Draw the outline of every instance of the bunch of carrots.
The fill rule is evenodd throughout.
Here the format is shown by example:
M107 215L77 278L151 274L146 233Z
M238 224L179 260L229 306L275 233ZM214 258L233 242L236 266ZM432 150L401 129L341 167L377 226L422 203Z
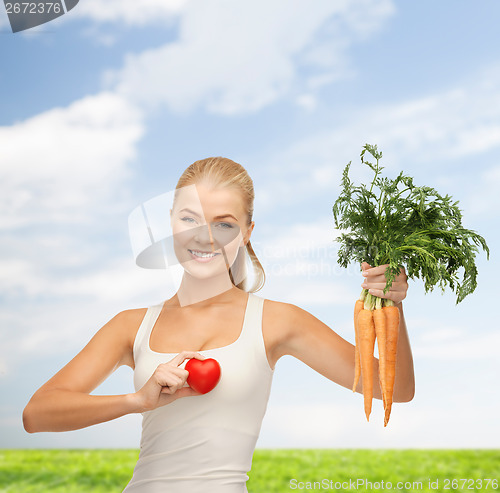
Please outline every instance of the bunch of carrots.
M391 300L375 297L369 294L367 290L363 290L360 297L355 303L354 314L355 342L355 373L353 387L353 392L355 392L360 376L362 376L365 415L368 421L371 412L373 395L374 349L376 339L379 355L379 382L383 399L383 404L385 413L384 428L388 423L392 407L396 368L396 359L399 330L399 310Z
M341 244L338 254L338 263L345 268L351 262L361 263L366 262L373 266L388 265L385 272L386 282L384 294L391 288L393 282L404 266L408 280L418 278L423 280L426 293L438 285L443 289L447 284L457 295L457 304L477 288L477 270L474 259L480 245L489 258L489 250L485 240L474 231L464 228L462 224L462 212L449 195L442 196L433 188L426 186L415 186L412 178L401 173L393 180L381 176L382 167L379 162L382 156L376 145L365 144L361 153L361 161L375 173L371 184L354 185L348 175L350 163L344 169L341 185L342 189L332 208L336 227L341 232L334 240ZM384 426L388 423L392 408L396 366L396 354L399 330L399 309L388 299L376 297L364 290L355 305L354 318L356 344L354 391L361 375L363 391L365 413L368 420L371 412L373 390L374 346L377 339L379 356L379 380L385 413ZM377 161L373 164L365 159L367 152ZM460 272L463 276L460 283L459 276Z

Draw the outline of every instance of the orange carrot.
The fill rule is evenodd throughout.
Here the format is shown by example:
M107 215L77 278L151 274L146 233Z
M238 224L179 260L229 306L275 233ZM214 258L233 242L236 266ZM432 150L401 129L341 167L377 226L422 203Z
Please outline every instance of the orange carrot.
M385 413L384 422L384 426L387 426L391 411L393 400L393 392L395 379L397 346L399 331L399 321L400 317L399 310L395 305L382 307L386 317L387 340L386 349L386 388L387 392Z
M376 303L376 307L373 313L376 337L378 346L379 360L379 382L381 390L383 402L384 410L386 409L386 341L387 337L386 324L386 315L382 308L381 298L377 298Z
M355 370L354 381L352 391L355 392L360 377L361 371L361 367L359 349L359 339L358 318L359 312L364 308L364 302L362 298L361 298L356 301L354 312L354 317L355 339Z
M373 355L375 340L375 330L372 310L363 308L359 313L358 318L359 342L362 379L362 386L364 401L365 414L368 421L372 406L373 390Z

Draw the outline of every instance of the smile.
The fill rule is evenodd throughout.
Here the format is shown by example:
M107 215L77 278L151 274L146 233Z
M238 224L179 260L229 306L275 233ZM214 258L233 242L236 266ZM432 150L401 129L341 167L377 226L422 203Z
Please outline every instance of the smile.
M194 250L187 249L193 255L199 258L212 258L216 256L216 255L220 255L220 253L206 252L205 252Z

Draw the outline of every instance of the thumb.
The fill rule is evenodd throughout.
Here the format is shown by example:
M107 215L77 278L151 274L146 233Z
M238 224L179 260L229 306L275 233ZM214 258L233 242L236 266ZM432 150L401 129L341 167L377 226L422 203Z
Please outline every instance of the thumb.
M184 397L200 395L204 395L188 386L187 387L183 387L177 390L174 395L179 398Z
M202 395L198 392L194 391L191 387L182 387L172 394L160 393L160 399L159 406L163 406L171 403L180 398L189 396Z
M371 268L371 265L366 262L362 262L361 266L362 268L362 270L366 270Z

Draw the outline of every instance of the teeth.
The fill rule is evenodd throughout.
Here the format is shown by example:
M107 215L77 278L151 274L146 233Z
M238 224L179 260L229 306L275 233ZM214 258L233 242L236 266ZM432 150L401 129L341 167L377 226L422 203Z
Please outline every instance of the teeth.
M190 250L189 251L196 256L204 258L209 257L213 257L217 255L216 253L207 253L198 251Z

